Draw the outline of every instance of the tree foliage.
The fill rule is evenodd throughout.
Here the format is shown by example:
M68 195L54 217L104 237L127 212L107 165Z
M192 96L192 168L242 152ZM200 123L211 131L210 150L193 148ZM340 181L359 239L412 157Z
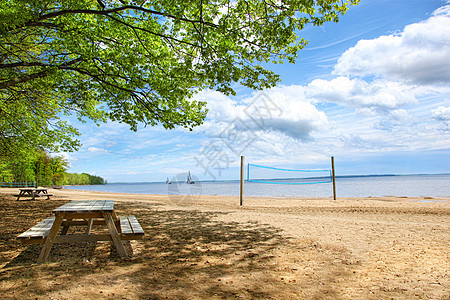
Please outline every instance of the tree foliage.
M328 21L338 21L340 15L344 14L350 4L356 4L359 0L111 0L8 0L0 3L0 135L4 152L24 145L55 150L75 150L78 146L76 129L60 120L62 114L76 114L80 119L89 118L99 122L109 119L127 123L136 131L138 124L153 125L160 124L168 129L181 126L191 129L202 123L206 114L205 103L190 100L194 93L205 88L215 89L226 94L234 94L233 83L255 89L274 87L279 79L277 75L261 66L261 62L294 62L298 51L306 45L307 41L298 37L298 32L307 24L320 25Z
M67 173L68 162L62 156L51 156L44 152L39 150L37 151L22 151L16 155L14 159L6 160L0 160L0 182L37 182L38 185L42 186L69 185L83 185L104 184L107 182L101 177L84 173L80 174L74 173Z
M102 177L88 174L86 173L79 174L75 173L67 173L66 176L66 184L71 185L101 185L106 184L106 182Z
M22 150L16 155L14 159L10 159L6 161L2 160L0 167L0 181L5 182L36 182L40 185L50 186L57 184L63 184L65 179L65 174L67 163L65 160L60 157L52 157L42 151L24 151Z

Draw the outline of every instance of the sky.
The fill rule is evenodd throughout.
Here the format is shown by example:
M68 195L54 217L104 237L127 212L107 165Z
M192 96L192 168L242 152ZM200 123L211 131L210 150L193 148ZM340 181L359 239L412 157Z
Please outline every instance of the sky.
M362 0L358 6L352 6L338 23L328 23L320 27L310 26L298 33L310 42L301 52L295 64L265 65L281 76L281 82L274 88L262 91L254 91L235 85L237 96L229 97L212 90L201 91L194 98L207 102L209 113L204 123L190 132L182 128L166 130L160 126L141 128L136 132L131 131L127 125L111 122L97 126L91 122L83 123L70 119L71 123L80 130L82 146L78 152L64 154L70 165L68 172L87 173L103 177L109 182L159 182L190 171L198 180L220 180L239 179L240 156L244 156L246 163L293 169L329 169L331 155L335 161L336 175L407 174L427 174L450 173L450 1L438 0Z

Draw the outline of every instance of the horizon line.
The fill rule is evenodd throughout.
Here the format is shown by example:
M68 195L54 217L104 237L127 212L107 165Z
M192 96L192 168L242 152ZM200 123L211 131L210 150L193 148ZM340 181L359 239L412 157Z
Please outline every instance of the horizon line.
M446 175L450 175L450 173L413 173L411 174L380 174L358 175L336 175L335 178L346 178L367 177L383 177L406 176L433 176ZM105 184L115 184L126 183L130 184L131 183L139 184L148 183L167 183L164 181L118 181L116 182L108 182ZM221 180L198 180L198 182L215 182L236 181L241 181L238 179L223 179ZM306 178L279 178L280 180L283 179L308 179ZM181 183L185 183L185 181L175 181L173 182ZM244 180L247 181L247 179ZM315 178L317 177L312 177Z

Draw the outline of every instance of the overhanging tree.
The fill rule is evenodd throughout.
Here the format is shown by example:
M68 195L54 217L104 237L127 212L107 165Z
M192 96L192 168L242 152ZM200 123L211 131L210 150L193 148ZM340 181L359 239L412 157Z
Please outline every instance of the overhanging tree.
M338 21L340 15L344 14L350 4L357 4L357 0L182 0L145 1L113 0L28 0L11 0L0 3L0 137L4 153L25 145L53 150L72 150L78 147L76 129L61 121L62 114L76 114L80 119L89 118L99 122L109 119L127 123L135 131L139 123L150 125L160 124L169 129L179 125L190 129L202 123L206 115L205 103L190 100L192 95L201 89L209 88L234 95L233 82L256 90L274 86L280 80L277 75L261 66L260 62L294 62L300 49L308 42L296 35L307 24L321 25L327 21Z

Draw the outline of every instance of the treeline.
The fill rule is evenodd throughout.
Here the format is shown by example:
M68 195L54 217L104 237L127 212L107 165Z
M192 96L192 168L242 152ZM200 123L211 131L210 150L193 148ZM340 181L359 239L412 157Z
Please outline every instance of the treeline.
M75 173L66 173L66 184L69 185L99 185L106 184L106 182L102 177L98 176L91 175L86 173L79 174Z
M36 182L38 186L50 186L73 185L82 185L105 184L106 182L102 177L90 175L85 173L81 174L77 174L67 173L68 162L63 157L57 156L51 156L43 151L24 151L8 158L0 157L0 182Z

